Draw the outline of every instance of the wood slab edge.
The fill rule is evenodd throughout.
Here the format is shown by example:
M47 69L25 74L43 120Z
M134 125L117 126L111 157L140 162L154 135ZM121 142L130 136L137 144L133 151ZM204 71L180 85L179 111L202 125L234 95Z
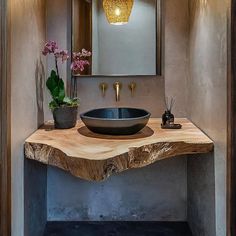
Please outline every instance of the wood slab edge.
M198 144L182 142L160 142L142 146L140 147L131 147L128 152L103 160L93 160L76 157L72 157L67 155L61 150L45 144L26 142L24 146L25 154L26 158L38 161L47 165L55 166L69 172L74 176L91 181L101 181L106 179L113 174L122 172L123 171L134 168L140 168L151 164L157 161L182 155L191 154L209 153L213 151L214 147L214 143L206 143Z

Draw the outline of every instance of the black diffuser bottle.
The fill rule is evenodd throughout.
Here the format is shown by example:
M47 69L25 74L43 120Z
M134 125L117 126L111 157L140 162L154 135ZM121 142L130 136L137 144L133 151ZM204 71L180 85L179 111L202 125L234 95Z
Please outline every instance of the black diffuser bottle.
M174 104L174 100L172 97L170 103L168 102L168 98L166 98L165 103L166 107L166 111L165 112L162 116L162 126L173 126L174 124L174 116L171 112L172 108Z
M166 110L164 114L162 116L162 124L165 126L169 126L174 125L174 116L171 112L170 110Z

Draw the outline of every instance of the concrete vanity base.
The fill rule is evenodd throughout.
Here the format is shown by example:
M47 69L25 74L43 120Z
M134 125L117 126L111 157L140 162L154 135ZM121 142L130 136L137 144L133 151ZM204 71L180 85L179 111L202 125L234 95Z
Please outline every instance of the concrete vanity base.
M190 236L192 235L188 225L186 222L136 222L122 221L118 222L112 221L114 222L48 222L46 228L44 236L69 236L67 235L74 236L100 236L98 235L105 236Z

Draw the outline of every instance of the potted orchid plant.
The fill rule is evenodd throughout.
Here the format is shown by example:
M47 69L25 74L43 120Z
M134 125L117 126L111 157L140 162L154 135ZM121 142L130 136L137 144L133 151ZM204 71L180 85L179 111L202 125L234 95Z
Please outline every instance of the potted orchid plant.
M52 70L49 77L46 82L46 85L51 94L52 100L49 104L49 108L52 110L54 120L55 128L62 129L66 129L74 127L76 125L78 109L79 104L79 100L77 97L71 98L66 95L65 87L63 79L59 76L58 62L60 61L63 63L70 58L69 54L67 50L60 50L56 42L54 41L47 41L41 54L45 56L52 54L55 60L55 70ZM91 52L84 49L80 52L73 52L72 57L71 69L73 73L82 72L90 63L86 58L91 56Z

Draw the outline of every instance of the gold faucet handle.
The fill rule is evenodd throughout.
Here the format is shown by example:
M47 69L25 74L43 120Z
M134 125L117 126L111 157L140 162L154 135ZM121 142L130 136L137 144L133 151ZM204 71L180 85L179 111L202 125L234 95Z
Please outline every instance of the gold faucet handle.
M129 88L131 92L131 96L134 96L134 94L136 87L137 86L135 82L131 82L129 85Z
M102 92L102 96L105 97L105 94L108 87L108 84L104 82L102 84L101 82L99 86Z
M122 83L120 82L115 82L113 85L115 90L118 86L120 90L122 87Z

